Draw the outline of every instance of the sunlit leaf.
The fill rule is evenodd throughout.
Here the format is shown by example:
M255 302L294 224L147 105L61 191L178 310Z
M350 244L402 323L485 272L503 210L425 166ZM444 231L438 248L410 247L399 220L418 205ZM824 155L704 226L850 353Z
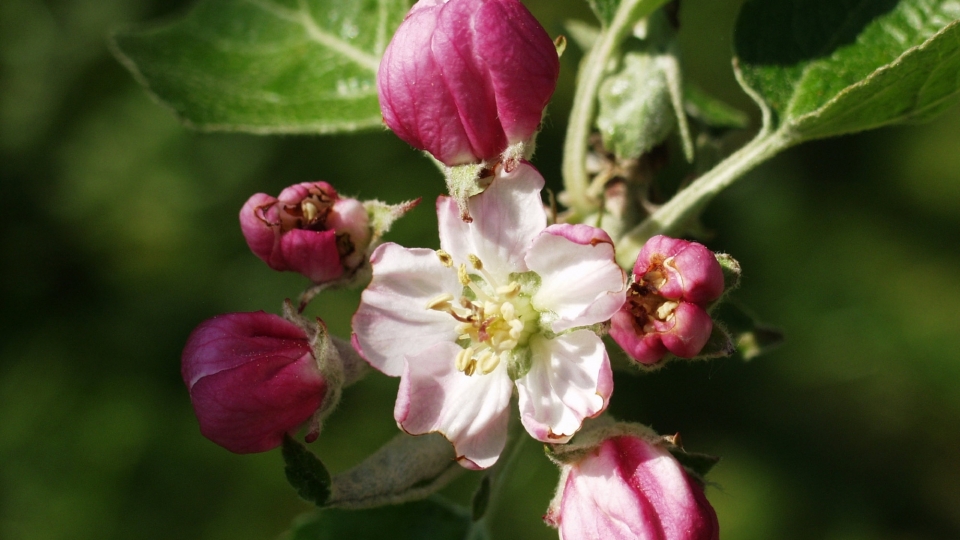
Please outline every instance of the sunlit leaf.
M926 120L960 100L960 11L960 2L952 0L754 0L744 5L736 26L736 63L742 83L761 105L770 108L772 126L790 131L793 140L806 140L865 130L888 124Z
M407 0L202 0L183 18L155 28L119 32L113 37L115 54L159 100L173 109L186 124L202 129L276 133L325 133L349 131L380 126L381 118L376 92L375 76L383 50L409 7Z

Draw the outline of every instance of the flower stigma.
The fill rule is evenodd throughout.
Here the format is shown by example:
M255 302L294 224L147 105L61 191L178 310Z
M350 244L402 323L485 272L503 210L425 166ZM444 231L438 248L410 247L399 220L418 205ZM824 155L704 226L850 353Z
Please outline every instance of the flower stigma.
M455 360L457 370L469 376L476 374L486 375L494 371L502 363L509 363L515 351L527 345L530 337L537 329L538 313L531 305L529 295L522 292L521 284L515 280L502 284L484 268L482 261L475 255L469 255L470 267L461 263L457 268L458 277L464 291L458 300L451 294L438 295L427 303L426 309L448 313L456 321L457 342L462 348ZM444 266L453 269L453 262L449 254L441 250L436 253Z

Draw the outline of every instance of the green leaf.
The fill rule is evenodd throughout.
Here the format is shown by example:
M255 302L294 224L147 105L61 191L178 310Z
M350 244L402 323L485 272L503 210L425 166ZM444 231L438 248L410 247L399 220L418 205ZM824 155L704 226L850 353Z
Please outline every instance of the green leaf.
M608 26L611 22L620 4L620 0L587 0L588 3L600 22L605 26Z
M349 538L368 540L465 540L471 528L470 514L465 510L435 498L426 500L401 505L365 510L349 510L329 509L302 516L295 521L291 531L284 536L282 540L341 540Z
M746 128L749 123L749 115L711 96L698 87L689 83L684 83L684 109L688 115L710 128L717 129L739 129Z
M953 0L753 0L744 5L736 24L735 63L742 85L768 113L767 126L789 133L794 142L832 136L874 128L889 124L927 120L960 100L960 21L960 2Z
M289 436L285 435L282 447L282 455L285 462L285 474L288 481L302 498L319 506L323 506L330 497L331 489L331 476L320 460L309 451L306 447Z
M381 126L381 117L376 92L375 75L383 50L409 7L407 0L202 0L184 18L149 29L117 32L113 37L114 50L119 59L158 100L172 108L187 125L205 130L245 131L259 133L335 133Z
M397 504L426 498L445 486L465 471L457 461L453 446L440 434L430 434L414 437L401 432L389 442L356 466L333 477L331 495L325 502L325 506L349 509L358 509Z

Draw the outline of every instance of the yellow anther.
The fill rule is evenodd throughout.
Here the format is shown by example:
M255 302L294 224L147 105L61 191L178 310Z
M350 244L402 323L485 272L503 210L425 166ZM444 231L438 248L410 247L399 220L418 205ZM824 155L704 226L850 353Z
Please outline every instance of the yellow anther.
M444 266L449 268L453 266L453 259L451 255L445 251L441 249L436 251L436 253L440 261Z
M500 362L500 354L494 354L491 350L486 350L478 360L480 370L482 374L488 374L496 369Z
M458 271L458 276L460 283L464 286L470 285L471 281L465 264L460 264Z
M517 347L518 341L514 339L510 339L499 342L499 348L505 350L511 350Z
M668 318L672 314L679 304L676 302L664 302L657 310L656 314L660 320L664 320Z
M475 373L477 366L477 361L471 358L463 371L467 376L471 376Z
M518 282L513 282L508 285L499 287L498 287L496 292L500 296L508 298L512 298L518 295L520 291L521 287Z
M450 303L454 298L452 294L443 294L434 298L427 303L426 309L430 310L445 311L449 311L453 308Z
M318 208L312 201L306 200L301 203L301 208L304 216L308 222L312 222L316 217L319 212Z
M456 366L459 371L465 371L472 359L474 352L474 348L469 347L458 352L456 359Z
M515 306L510 302L504 302L500 307L500 312L504 320L509 321L516 319L516 315Z
M482 270L483 266L482 261L476 255L470 254L468 257L471 264L476 270Z

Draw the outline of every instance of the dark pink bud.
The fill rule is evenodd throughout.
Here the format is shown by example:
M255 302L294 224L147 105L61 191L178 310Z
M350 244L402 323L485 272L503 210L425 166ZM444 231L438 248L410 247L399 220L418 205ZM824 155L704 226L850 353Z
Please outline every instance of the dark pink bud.
M251 250L274 270L299 272L316 283L329 282L357 269L363 263L371 237L368 214L361 203L354 199L340 198L332 186L324 182L312 182L293 185L283 190L277 199L263 193L256 194L249 199L240 212L241 228Z
M428 151L448 166L498 159L508 146L529 141L538 130L543 111L554 91L559 73L559 61L553 42L529 11L517 0L421 0L413 6L384 53L378 73L378 94L385 123L402 139L416 148Z
M201 323L188 338L182 357L182 377L189 391L202 434L212 441L235 453L250 453L267 451L280 445L284 434L293 432L310 419L320 406L326 394L327 384L321 375L304 331L280 317L261 312L234 313L217 316Z
M661 236L650 238L641 250L634 268L634 280L621 311L612 318L610 335L632 358L644 364L656 364L669 352L679 357L690 358L698 355L710 337L713 323L705 308L711 302L719 298L723 293L724 281L722 270L713 253L702 244Z
M577 462L564 467L558 492L544 520L558 529L562 540L719 540L719 527L716 515L700 487L666 449L636 436L624 435L607 439Z

